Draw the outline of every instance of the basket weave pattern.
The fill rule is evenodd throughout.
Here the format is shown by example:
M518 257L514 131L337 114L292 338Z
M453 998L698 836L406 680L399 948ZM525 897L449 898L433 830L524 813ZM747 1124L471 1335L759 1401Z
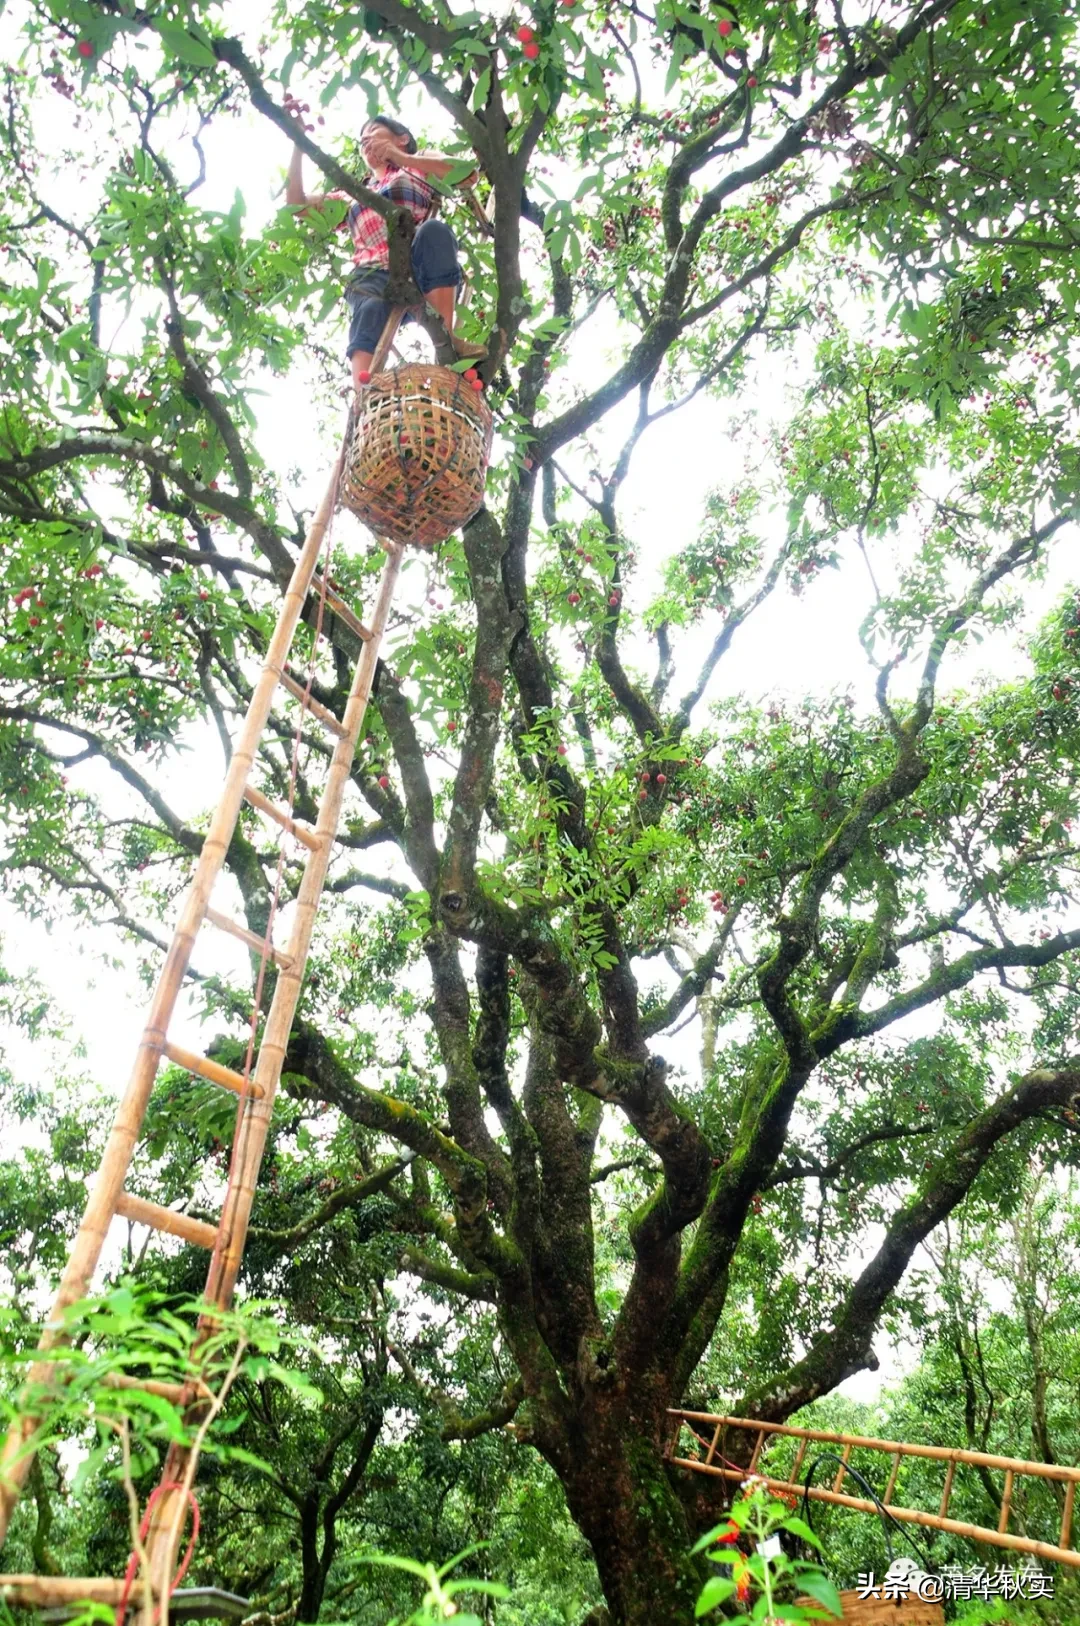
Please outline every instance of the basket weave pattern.
M410 364L375 375L362 396L342 482L342 501L370 530L395 542L431 546L445 539L474 515L482 503L493 432L492 414L483 399L458 372L434 365Z
M879 1596L862 1598L858 1590L849 1590L839 1593L843 1609L842 1618L843 1626L945 1626L944 1611L939 1603L926 1601L910 1596L902 1600L887 1600ZM803 1605L814 1605L815 1600L805 1597L796 1600Z

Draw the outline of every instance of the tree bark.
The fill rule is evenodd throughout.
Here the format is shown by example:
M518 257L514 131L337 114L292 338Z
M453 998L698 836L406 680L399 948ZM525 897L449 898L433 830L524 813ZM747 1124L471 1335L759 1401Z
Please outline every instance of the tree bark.
M568 1458L561 1453L558 1465L570 1513L592 1547L611 1626L690 1626L704 1577L690 1552L695 1537L664 1462L660 1426L664 1417L641 1417L619 1397L608 1397L600 1391L580 1411Z
M317 1620L322 1601L326 1576L321 1560L318 1543L320 1519L320 1499L318 1490L314 1490L306 1497L301 1509L301 1545L302 1587L295 1618L300 1622L313 1622Z

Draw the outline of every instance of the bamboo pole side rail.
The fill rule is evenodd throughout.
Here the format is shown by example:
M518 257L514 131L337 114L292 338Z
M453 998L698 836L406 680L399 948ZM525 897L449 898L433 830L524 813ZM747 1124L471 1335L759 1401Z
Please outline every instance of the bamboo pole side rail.
M668 1416L692 1423L702 1423L756 1433L760 1431L801 1440L871 1449L886 1453L928 1458L999 1469L1019 1474L1058 1480L1066 1484L1080 1482L1080 1467L1014 1459L966 1449L900 1442L824 1430L809 1429L787 1424L766 1423L752 1419L742 1419L669 1407ZM750 1470L742 1470L744 1477Z
M43 1354L62 1344L66 1309L86 1295L119 1200L156 1077L169 1026L198 933L233 836L248 779L302 612L337 496L347 445L343 443L329 485L314 515L282 601L280 613L231 758L222 794L213 816L150 1005L146 1023L126 1089L119 1104L106 1147L39 1344ZM0 1544L3 1540L34 1456L32 1441L40 1420L29 1407L11 1425L0 1456ZM29 1370L28 1387L48 1387L56 1381L56 1362L39 1360Z
M1063 1547L930 1513L893 1504L888 1509L890 1515L899 1521L912 1523L966 1537L986 1544L1004 1547L1080 1569L1080 1552ZM877 1505L872 1501L821 1487L811 1486L805 1490L810 1499L822 1501L877 1515ZM669 1460L673 1465L697 1472L739 1481L747 1477L747 1470L706 1465L702 1460L673 1457ZM761 1474L770 1490L803 1496L805 1486L792 1481Z
M399 328L405 315L405 306L396 306L390 312L370 363L370 371L372 378L384 367Z

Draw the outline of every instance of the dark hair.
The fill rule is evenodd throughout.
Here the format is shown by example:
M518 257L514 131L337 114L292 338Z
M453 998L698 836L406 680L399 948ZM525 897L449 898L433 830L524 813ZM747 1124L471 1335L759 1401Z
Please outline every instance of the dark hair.
M379 125L385 128L402 143L407 154L415 154L418 150L415 138L408 128L395 119L380 114L372 117L365 121L361 133L372 125Z

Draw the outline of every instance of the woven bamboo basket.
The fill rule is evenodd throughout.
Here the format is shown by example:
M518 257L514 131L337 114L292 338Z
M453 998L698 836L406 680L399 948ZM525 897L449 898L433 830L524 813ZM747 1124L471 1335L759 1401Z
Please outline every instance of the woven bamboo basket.
M926 1601L910 1596L902 1600L887 1600L881 1597L861 1598L859 1590L841 1591L842 1615L841 1619L845 1626L945 1626L944 1611L939 1603ZM815 1606L815 1601L807 1596L796 1600L803 1606ZM827 1616L823 1626L835 1617Z
M493 430L492 414L481 396L459 372L433 365L409 364L376 375L364 390L342 482L342 502L372 531L393 541L429 547L443 540L470 519L482 504Z

